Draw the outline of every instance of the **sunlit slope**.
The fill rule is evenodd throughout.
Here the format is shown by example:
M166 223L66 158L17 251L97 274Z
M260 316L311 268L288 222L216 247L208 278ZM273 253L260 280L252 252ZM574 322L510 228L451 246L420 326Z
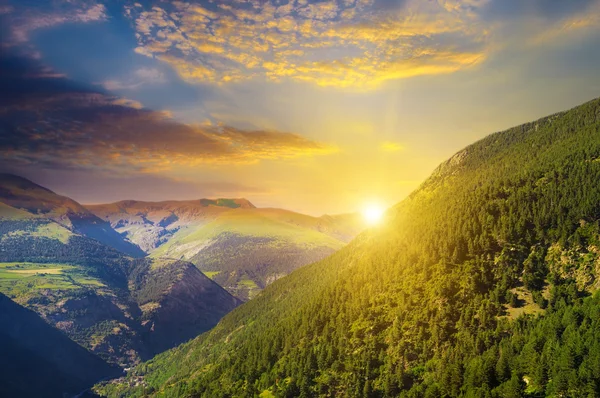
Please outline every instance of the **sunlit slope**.
M416 192L389 212L386 225L363 233L345 248L322 262L306 266L266 288L261 295L231 313L212 331L135 369L125 381L98 387L105 394L184 396L197 395L209 397L270 395L281 396L417 397L426 396L594 396L600 382L600 330L599 323L600 297L585 297L598 288L600 256L600 101L595 100L569 111L492 135L463 150L442 165ZM516 287L531 293L542 318L526 317L512 322L508 309L526 304L514 296ZM134 380L145 387L130 387Z
M328 234L329 231L336 232L332 226L321 222L319 218L312 217L280 209L241 209L225 213L213 221L192 230L181 230L150 255L185 259L192 262L232 293L244 299L253 297L268 284L302 266L320 260L344 246L345 242ZM352 230L348 228L346 232L352 234Z
M87 205L88 209L100 218L107 221L119 232L125 235L134 243L146 252L150 252L167 241L178 231L187 227L203 225L218 217L219 215L232 209L255 208L247 199L199 199L201 200L152 202L127 200L109 204Z
M221 199L213 200L203 199L194 201L143 202L125 201L112 204L89 206L90 210L103 219L109 221L115 229L150 252L152 258L166 257L191 261L200 269L233 294L243 299L251 298L270 283L299 267L319 260L331 254L342 247L363 228L362 220L356 215L344 215L313 217L281 209L256 208L245 199Z

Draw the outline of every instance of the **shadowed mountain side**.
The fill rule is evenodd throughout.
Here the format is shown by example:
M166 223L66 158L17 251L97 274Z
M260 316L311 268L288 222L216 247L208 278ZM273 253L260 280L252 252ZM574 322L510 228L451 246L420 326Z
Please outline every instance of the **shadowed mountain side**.
M92 385L103 378L117 376L122 372L119 368L109 365L101 359L75 343L58 330L50 326L35 313L15 303L0 292L0 397L31 397L38 396L63 398L64 394L72 395Z
M73 200L56 194L23 178L4 174L0 179L0 291L26 307L35 311L50 324L60 329L73 340L112 363L129 366L185 341L213 327L221 317L237 306L240 302L204 275L192 263L175 260L151 259L133 259L119 250L112 237L129 247L135 247L104 222ZM222 200L217 201L227 208L252 205ZM136 246L136 253L142 253Z
M27 219L36 220L43 219L50 220L72 232L91 238L131 256L140 257L145 254L137 246L126 240L110 226L110 224L100 219L78 203L69 198L59 195L24 178L9 174L0 174L0 200L5 206L0 207L0 219ZM24 214L29 213L29 218Z
M188 262L159 259L137 260L132 272L129 277L132 294L143 312L141 319L143 327L142 337L151 354L158 353L182 343L214 327L223 316L242 302L231 295L220 286L204 275L192 264Z

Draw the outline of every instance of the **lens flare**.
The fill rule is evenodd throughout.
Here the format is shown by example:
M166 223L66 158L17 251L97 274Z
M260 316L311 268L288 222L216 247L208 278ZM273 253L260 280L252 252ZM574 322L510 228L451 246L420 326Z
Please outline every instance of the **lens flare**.
M385 210L382 206L375 204L369 204L363 209L362 214L367 224L371 225L375 225L381 222Z

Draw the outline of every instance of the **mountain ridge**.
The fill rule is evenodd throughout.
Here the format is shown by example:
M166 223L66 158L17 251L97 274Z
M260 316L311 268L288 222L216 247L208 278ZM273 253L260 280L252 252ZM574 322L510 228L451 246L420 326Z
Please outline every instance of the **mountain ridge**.
M121 251L129 256L140 257L145 254L137 247L124 239L111 228L109 224L103 221L77 202L67 197L59 195L50 190L22 177L10 174L0 174L0 201L3 205L0 209L0 220L9 220L14 217L21 219L27 218L23 212L29 213L29 218L37 222L51 221L72 232L86 236Z
M283 209L271 208L257 208L245 199L220 199L214 200L200 199L191 201L166 201L156 202L127 200L111 204L90 206L89 210L102 219L110 223L113 228L143 249L152 257L163 257L190 261L233 294L245 300L254 296L269 283L299 267L325 257L342 247L364 226L361 218L356 214L315 217Z
M126 250L133 246L110 226L76 202L21 177L10 175L1 175L0 182L0 291L5 293L19 304L34 311L49 324L59 329L75 342L97 354L110 363L129 366L189 339L214 326L223 315L241 303L190 263L178 260L139 258L141 251Z

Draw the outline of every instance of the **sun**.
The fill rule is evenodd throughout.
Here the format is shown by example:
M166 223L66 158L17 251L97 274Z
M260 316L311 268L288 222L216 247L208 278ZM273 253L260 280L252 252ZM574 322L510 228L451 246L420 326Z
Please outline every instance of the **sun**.
M377 204L370 204L363 207L362 214L367 224L371 225L375 225L379 223L383 216L385 209L381 206Z

